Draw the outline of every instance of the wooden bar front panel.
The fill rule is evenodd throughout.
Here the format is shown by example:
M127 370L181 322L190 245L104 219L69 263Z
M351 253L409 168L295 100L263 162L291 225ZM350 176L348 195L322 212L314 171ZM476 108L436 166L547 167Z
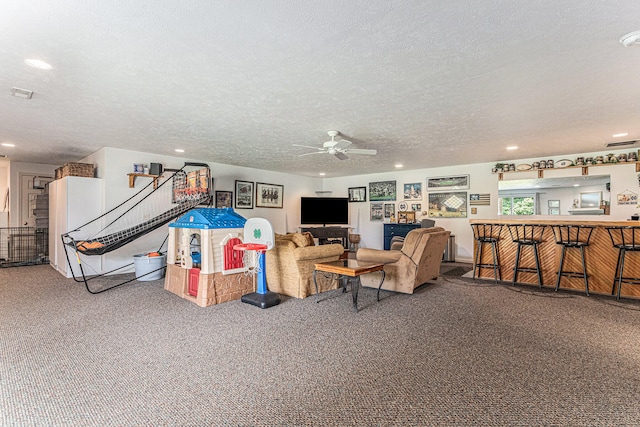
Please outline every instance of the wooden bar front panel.
M605 226L629 226L629 222L603 222L556 221L544 220L539 221L487 220L472 220L471 223L486 223L503 224L498 247L502 277L502 281L513 281L516 249L517 245L512 240L506 224L520 224L527 223L547 225L543 235L543 243L538 246L544 287L555 287L562 248L561 245L556 244L551 224L582 224L595 226L589 245L585 250L585 255L590 293L611 295L618 255L618 249L614 248ZM567 248L563 269L565 271L582 272L580 249ZM640 277L640 252L627 252L625 263L625 277ZM584 292L585 288L583 278L562 276L560 288L576 290ZM535 267L532 246L522 246L520 267ZM640 285L622 284L622 296L640 298ZM537 286L537 277L535 273L518 272L518 282ZM490 245L485 245L481 263L493 263ZM478 277L493 279L493 269L481 268ZM478 251L478 243L474 240L474 251Z

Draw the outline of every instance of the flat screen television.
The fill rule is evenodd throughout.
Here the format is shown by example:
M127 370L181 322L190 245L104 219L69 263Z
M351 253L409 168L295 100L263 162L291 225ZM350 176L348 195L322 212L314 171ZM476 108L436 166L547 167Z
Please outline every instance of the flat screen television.
M301 197L301 209L300 213L301 220L301 224L310 225L349 225L349 215L348 198L326 197Z

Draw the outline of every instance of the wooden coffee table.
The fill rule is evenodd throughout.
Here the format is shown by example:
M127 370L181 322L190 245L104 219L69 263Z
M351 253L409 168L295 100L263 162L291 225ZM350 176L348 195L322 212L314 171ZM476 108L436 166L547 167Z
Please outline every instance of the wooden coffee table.
M377 293L377 300L379 300L380 289L383 283L385 277L384 264L360 261L352 259L347 259L331 262L315 264L315 268L313 274L314 283L316 288L316 302L319 302L318 296L319 292L316 278L317 272L324 272L338 275L342 288L345 293L347 281L351 283L353 302L353 308L356 313L358 311L357 304L357 298L360 285L360 275L381 271L381 278Z

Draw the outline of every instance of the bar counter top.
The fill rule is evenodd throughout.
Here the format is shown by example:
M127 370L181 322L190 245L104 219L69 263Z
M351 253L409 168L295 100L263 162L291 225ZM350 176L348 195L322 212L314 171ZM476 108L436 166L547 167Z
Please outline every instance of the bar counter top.
M600 220L596 221L575 219L555 219L551 220L547 219L534 219L518 218L516 219L472 219L468 221L472 224L476 223L479 224L485 223L492 224L501 224L505 225L512 224L532 224L555 225L561 225L565 224L574 225L585 225L597 227L626 226L631 226L635 225L640 226L640 221L626 220L623 221L619 220Z
M515 262L516 245L512 240L507 225L522 224L537 224L546 225L543 236L543 243L539 245L540 262L542 267L543 287L548 288L555 288L562 246L557 244L551 226L556 225L582 225L594 227L589 244L585 251L585 257L589 282L589 294L612 295L619 251L613 245L606 227L623 226L640 226L640 221L625 220L609 221L598 221L575 219L511 219L471 219L469 224L494 224L503 225L498 246L500 270L503 281L512 281ZM640 252L627 252L625 263L625 277L640 277ZM582 271L580 250L570 248L567 252L563 271ZM570 277L562 276L560 289L579 291L585 292L583 277ZM640 298L640 285L623 284L621 293L622 297ZM537 277L535 273L519 272L518 283L537 286ZM523 248L520 266L535 266L532 248ZM493 269L481 268L478 277L489 279L493 279ZM484 248L482 263L492 263L491 249ZM478 249L474 239L474 254Z

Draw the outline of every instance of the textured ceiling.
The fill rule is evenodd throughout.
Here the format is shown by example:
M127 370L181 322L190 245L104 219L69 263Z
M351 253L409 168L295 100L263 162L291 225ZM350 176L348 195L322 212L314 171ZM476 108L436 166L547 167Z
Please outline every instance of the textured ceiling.
M184 148L186 158L313 176L340 176L392 171L398 162L408 169L602 151L615 132L629 132L627 139L640 139L640 46L624 47L618 41L622 35L640 29L640 2L615 0L401 1L377 0L359 1L193 0L189 1L7 0L0 14L0 142L14 142L15 148L0 147L10 160L54 164L75 161L106 146L175 156L174 148ZM311 151L291 144L321 146L330 130L338 130L358 148L377 149L378 156L352 156L343 162L328 154L297 156ZM28 67L24 58L40 58L54 65L49 72ZM25 100L10 96L12 86L34 91L33 99ZM521 147L515 152L504 151L509 144Z

